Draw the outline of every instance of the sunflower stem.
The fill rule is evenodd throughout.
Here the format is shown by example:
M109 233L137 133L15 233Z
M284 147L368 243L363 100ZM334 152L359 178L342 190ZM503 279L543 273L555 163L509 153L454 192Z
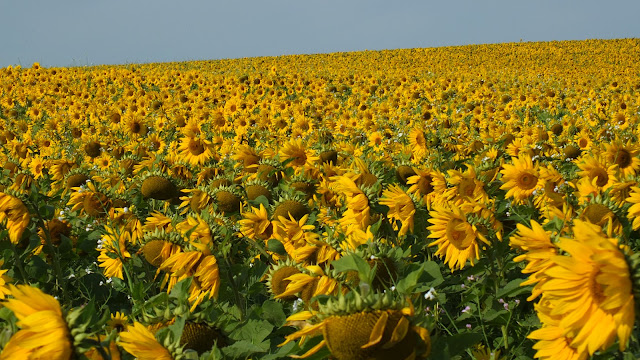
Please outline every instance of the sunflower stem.
M234 277L231 273L231 264L229 260L226 251L224 255L225 262L227 266L227 270L226 272L232 288L236 302L236 304L240 310L241 320L243 320L245 316L244 304L241 297L237 287L237 283L235 281Z
M485 341L488 347L490 343L488 337L485 330L485 326L483 320L481 310L481 305L480 301L479 296L476 296L477 308L480 324Z
M38 208L35 203L28 201L28 203L33 207L33 212L37 215L38 225L43 231L45 239L45 245L51 255L55 274L56 278L56 286L62 293L62 298L64 303L68 302L67 301L66 282L62 274L62 269L60 265L60 255L58 250L53 244L51 238L50 233L42 216L40 213ZM32 184L32 191L39 195L40 193L38 189L35 184Z
M19 271L21 277L21 281L26 284L27 282L27 275L25 270L24 269L23 261L20 254L19 254L15 244L13 242L9 241L10 244L15 257L15 263Z

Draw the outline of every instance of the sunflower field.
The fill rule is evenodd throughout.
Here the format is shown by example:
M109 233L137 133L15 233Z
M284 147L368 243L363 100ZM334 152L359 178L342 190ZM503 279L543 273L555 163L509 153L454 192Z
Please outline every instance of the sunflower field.
M501 44L113 66L54 68L9 66L0 72L0 359L156 359L440 359L640 359L640 164L640 39Z

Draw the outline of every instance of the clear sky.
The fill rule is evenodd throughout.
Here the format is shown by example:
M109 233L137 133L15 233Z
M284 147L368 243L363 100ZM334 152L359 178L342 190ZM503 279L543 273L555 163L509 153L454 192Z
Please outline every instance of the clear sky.
M35 62L47 67L160 62L351 51L426 47L505 42L628 38L640 38L640 0L526 0L435 0L249 0L245 1L181 0L0 0L0 66L17 65L28 66Z

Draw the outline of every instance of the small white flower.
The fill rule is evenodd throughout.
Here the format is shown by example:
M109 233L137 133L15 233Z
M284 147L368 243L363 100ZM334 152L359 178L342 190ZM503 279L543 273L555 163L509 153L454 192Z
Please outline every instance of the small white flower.
M292 308L293 306L293 311L297 311L302 303L303 303L303 300L301 298L297 298L293 303Z
M124 206L123 211L125 214L128 213L129 213L129 208L127 207L125 207Z
M432 287L431 287L428 292L424 295L425 300L435 300L436 298L435 293L436 293L434 288Z

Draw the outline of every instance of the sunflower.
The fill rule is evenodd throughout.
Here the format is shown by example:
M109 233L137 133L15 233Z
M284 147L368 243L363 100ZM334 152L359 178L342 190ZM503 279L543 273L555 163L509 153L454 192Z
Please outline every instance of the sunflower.
M632 227L635 231L640 228L640 187L635 186L631 188L631 192L625 202L632 204L628 210L627 216L632 222Z
M603 234L600 227L575 219L573 229L573 238L561 238L557 245L568 255L556 255L551 258L552 265L543 271L543 276L548 278L540 287L543 293L543 299L548 299L553 314L561 317L559 325L563 328L565 336L572 335L571 346L581 352L585 351L592 355L599 350L606 350L618 338L621 352L625 349L634 324L634 301L630 271L624 255L618 247L616 239L610 238Z
M589 354L585 351L581 351L571 346L572 338L566 335L566 329L561 326L562 315L554 315L552 306L548 300L545 299L534 305L536 311L539 319L542 324L541 328L530 333L527 337L538 341L533 345L533 349L537 350L535 357L544 360L560 359L573 360L586 360Z
M259 208L251 207L251 211L242 213L243 219L238 221L240 228L240 234L255 241L266 240L272 236L273 232L273 227L266 209L262 203Z
M99 266L104 268L104 275L107 277L116 277L124 280L123 273L123 262L132 256L127 249L127 244L131 242L129 232L122 229L118 229L105 226L104 234L99 244L98 249L101 253L98 257Z
M212 142L206 139L198 137L190 137L186 136L181 139L180 144L177 150L180 156L193 166L201 166L214 156Z
M416 127L411 130L409 134L409 143L411 147L413 153L413 157L418 160L424 158L428 151L428 145L424 133L420 128Z
M580 177L587 178L591 181L595 180L595 185L604 191L611 187L617 180L616 175L618 165L614 164L609 166L605 166L605 161L601 156L591 155L587 155L580 159L577 165L580 170L577 174Z
M199 251L188 251L176 253L163 262L159 269L167 271L170 275L168 292L171 292L171 285L192 276L193 280L190 287L188 301L192 304L191 311L192 311L207 298L211 299L217 297L220 284L219 270L215 256L208 254L208 250L203 252Z
M445 207L441 205L434 206L434 209L430 212L431 218L428 220L432 225L428 227L430 233L429 238L437 239L429 244L429 246L439 246L436 255L445 259L451 270L464 268L468 259L473 267L475 259L479 259L479 252L481 244L490 245L490 243L482 233L478 231L477 227L468 222L466 215L468 211L458 204L451 207Z
M406 184L410 186L407 192L421 198L424 204L425 204L429 210L437 195L446 189L444 176L438 172L430 170L423 170L414 168L416 175L408 177Z
M111 314L111 319L107 322L107 326L108 330L112 330L111 329L115 330L119 333L125 331L127 331L129 326L129 321L128 317L124 314L119 312L114 313L116 314Z
M30 215L27 208L20 198L1 192L0 193L0 224L4 226L9 232L10 241L14 244L18 244L24 231L28 227L30 220Z
M319 306L319 312L304 311L291 316L287 319L290 325L301 326L300 330L287 336L285 342L281 346L299 338L304 342L306 338L322 335L323 339L304 354L296 357L303 358L313 355L326 346L330 351L332 357L338 360L367 359L414 359L418 356L425 359L430 351L430 337L427 329L411 325L411 318L414 314L413 307L409 306L402 307L402 303L394 300L388 295L373 294L366 297L356 296L347 298L342 295L329 299L326 304Z
M295 168L298 173L304 166L304 170L313 168L313 164L318 160L318 157L313 155L306 144L300 138L295 140L292 140L286 143L280 151L280 157L282 161L290 160L289 165Z
M640 167L640 160L637 156L639 152L638 146L628 141L626 145L620 142L615 142L611 144L604 144L605 150L604 155L608 163L612 165L614 164L618 166L617 168L620 173L622 178L635 175Z
M281 242L284 246L285 250L291 258L300 263L307 261L313 255L317 249L319 235L314 230L315 226L307 223L309 216L308 214L303 216L299 221L290 215L289 219L282 217L272 222L274 229L273 237Z
M6 285L14 280L6 274L9 271L6 269L0 269L0 300L2 300L6 298L6 296L10 294L10 290ZM4 260L0 260L0 267L4 264Z
M157 341L152 332L139 322L134 322L134 325L128 327L127 331L121 332L119 335L118 345L126 351L140 360L173 360L171 353L162 345Z
M532 295L527 299L529 302L541 294L540 286L546 279L541 273L553 264L549 259L558 253L556 248L551 239L551 232L545 231L541 225L535 221L531 219L531 229L521 224L517 224L517 228L518 232L510 237L510 247L527 252L514 258L514 262L527 261L526 267L521 272L527 274L531 274L528 280L522 283L522 286L532 284L536 284L532 291Z
M319 265L310 265L305 267L304 272L296 273L284 279L289 282L286 286L286 290L274 297L277 299L285 299L297 293L307 306L311 306L313 297L319 295L334 295L338 293L338 288L339 284L337 280L328 274ZM314 300L313 304L317 304Z
M12 311L19 320L17 324L20 328L10 339L1 355L0 360L17 359L15 358L69 360L73 354L73 345L71 341L71 335L58 301L54 298L38 289L27 285L9 286L9 290L13 298L4 302L4 306Z
M542 181L540 181L538 168L534 165L530 156L525 155L517 158L513 158L513 164L504 164L501 173L504 184L499 188L507 191L505 198L514 198L514 203L519 204L530 197L531 195L542 187Z
M405 236L409 231L413 234L414 226L414 216L416 212L416 208L412 198L403 191L398 185L395 184L384 190L380 199L379 203L389 207L387 214L387 216L400 237ZM400 221L401 225L400 229L395 221Z

